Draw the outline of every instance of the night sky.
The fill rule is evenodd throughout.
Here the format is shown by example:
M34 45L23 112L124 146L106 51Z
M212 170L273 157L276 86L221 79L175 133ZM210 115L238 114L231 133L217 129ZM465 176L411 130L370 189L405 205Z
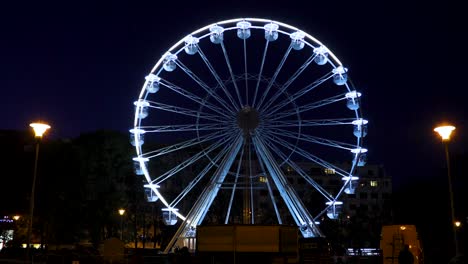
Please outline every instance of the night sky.
M453 153L463 153L467 145L468 117L466 76L468 71L467 17L460 5L446 1L323 1L331 4L322 4L316 1L258 1L169 1L133 1L64 1L60 2L40 1L10 1L0 5L0 129L26 130L31 121L41 119L53 125L49 137L57 139L75 137L81 133L102 129L126 131L132 126L133 103L137 98L144 79L160 56L174 43L196 29L219 20L241 17L254 17L267 18L291 24L311 34L332 50L349 70L350 77L354 84L363 94L363 114L370 122L367 142L370 162L383 164L397 186L433 175L433 169L443 167L445 162L442 144L432 130L435 125L447 119L457 127L452 146Z

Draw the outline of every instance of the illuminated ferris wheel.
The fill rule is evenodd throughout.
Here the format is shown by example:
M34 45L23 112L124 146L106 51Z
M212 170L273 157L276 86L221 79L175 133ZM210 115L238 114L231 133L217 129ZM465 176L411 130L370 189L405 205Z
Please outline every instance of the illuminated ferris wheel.
M367 133L367 120L363 119L359 108L361 95L348 80L347 69L327 47L310 35L288 24L266 19L242 18L214 23L194 31L178 41L163 54L147 76L135 105L134 126L130 131L136 154L134 159L136 174L144 178L144 185L149 201L162 203L164 222L169 225L181 224L165 252L176 244L185 243L195 237L196 228L205 221L221 224L251 224L272 223L297 225L303 237L323 236L316 222L325 215L332 219L338 218L342 206L341 195L354 193L358 178L355 174L357 167L365 164L367 151L363 146L363 139ZM340 184L329 189L315 178L313 174L316 169L334 172L328 176Z

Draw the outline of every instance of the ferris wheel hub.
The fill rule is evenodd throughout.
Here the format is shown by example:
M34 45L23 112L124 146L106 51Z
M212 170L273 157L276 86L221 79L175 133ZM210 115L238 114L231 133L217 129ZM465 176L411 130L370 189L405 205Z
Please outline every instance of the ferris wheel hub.
M239 127L243 130L244 134L249 134L249 132L255 129L259 124L259 114L257 110L256 109L249 106L244 106L237 114L237 123Z

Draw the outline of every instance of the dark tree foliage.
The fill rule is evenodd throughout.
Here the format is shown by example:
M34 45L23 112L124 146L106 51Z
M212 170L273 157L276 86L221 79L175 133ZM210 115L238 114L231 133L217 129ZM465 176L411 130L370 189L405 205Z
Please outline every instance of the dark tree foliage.
M130 144L128 135L113 131L96 131L80 135L73 139L53 139L46 136L40 143L36 188L33 230L33 240L49 245L74 244L80 242L90 242L97 246L104 240L110 237L119 237L122 223L125 230L123 238L126 241L146 241L147 245L154 247L161 242L161 234L172 234L173 230L166 232L162 223L160 203L148 203L144 191L144 177L135 175L133 165L134 150ZM18 221L15 239L11 244L20 244L26 241L26 231L35 153L35 140L32 132L6 131L1 130L0 135L0 154L1 168L0 173L3 199L0 199L0 214L7 215L21 214L22 218ZM150 164L150 170L156 174L164 172L175 165L176 159L158 159ZM161 147L149 142L144 146L155 149ZM118 213L119 207L127 210L122 218ZM175 181L174 186L179 185Z
M82 215L82 219L87 225L89 234L94 245L96 245L104 239L114 236L116 236L119 222L119 216L117 210L128 206L130 200L128 196L133 190L133 185L127 185L129 180L135 177L132 168L132 150L131 146L128 142L128 136L123 134L112 131L99 131L82 135L75 140L73 144L77 146L77 152L79 163L79 173L81 181L81 189L83 208Z
M23 214L27 213L28 202L33 172L34 153L32 145L34 141L32 133L21 132L10 130L0 130L0 184L1 188L0 211L1 216L8 215L9 211L15 214Z
M38 234L42 243L50 243L54 244L73 243L80 239L78 231L81 224L82 203L81 201L80 176L78 172L79 162L76 153L77 148L73 145L71 141L46 141L41 143L39 156L38 173L36 183L35 216L36 235Z

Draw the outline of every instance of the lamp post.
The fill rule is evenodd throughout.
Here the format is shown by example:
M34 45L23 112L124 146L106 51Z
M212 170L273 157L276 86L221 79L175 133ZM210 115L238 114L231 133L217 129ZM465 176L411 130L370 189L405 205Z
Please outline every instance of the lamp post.
M35 154L35 158L32 187L30 197L29 220L27 234L27 242L26 247L27 245L26 255L27 261L30 261L30 250L31 240L32 228L33 218L35 199L35 187L37 172L37 168L40 142L44 134L50 127L49 125L42 123L31 123L30 126L34 130L36 141Z
M450 139L451 134L455 128L454 126L447 125L445 126L440 126L435 128L434 131L438 133L442 139L445 147L445 151L447 166L447 171L449 190L450 201L451 213L451 223L453 232L453 236L455 249L455 254L459 256L459 248L457 236L457 228L455 222L455 218L454 201L452 183L450 165L449 153L448 146Z
M118 214L119 213L121 219L120 224L120 230L121 228L120 236L120 240L123 240L123 216L125 213L125 209L122 208L118 210Z

